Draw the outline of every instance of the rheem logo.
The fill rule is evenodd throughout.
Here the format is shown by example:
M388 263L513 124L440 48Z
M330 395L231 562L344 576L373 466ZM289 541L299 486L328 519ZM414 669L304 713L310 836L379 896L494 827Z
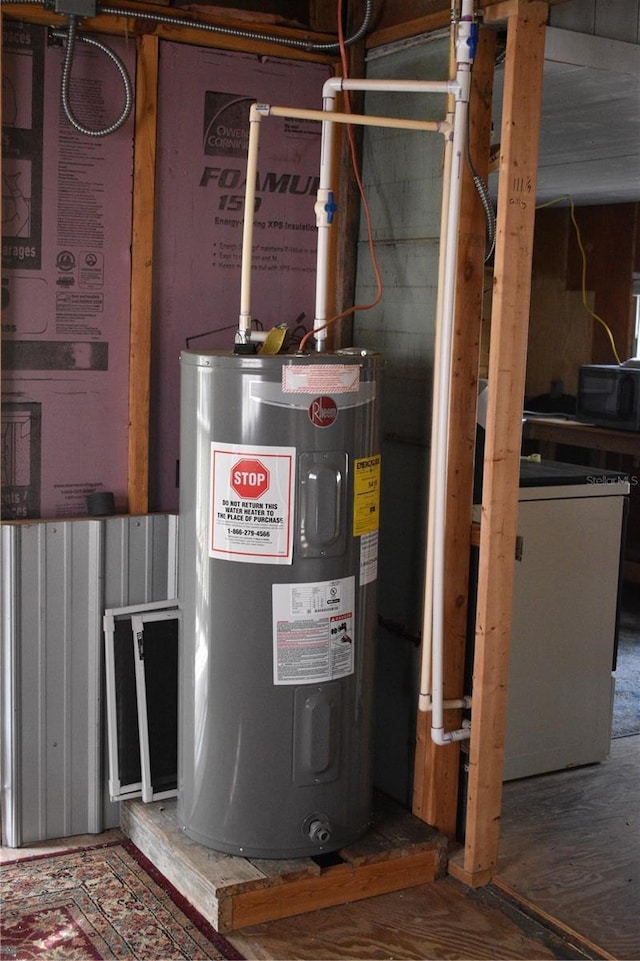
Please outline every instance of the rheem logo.
M236 462L231 469L230 476L230 485L240 498L249 500L261 497L269 488L269 470L257 459L244 458Z
M309 417L314 426L321 428L325 428L330 426L336 421L338 410L336 403L331 396L320 396L313 400L308 409Z

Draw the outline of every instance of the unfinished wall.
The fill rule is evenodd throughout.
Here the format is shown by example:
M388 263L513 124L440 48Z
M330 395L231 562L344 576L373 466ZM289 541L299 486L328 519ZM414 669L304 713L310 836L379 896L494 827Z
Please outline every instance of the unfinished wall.
M441 179L443 140L441 135L366 127L363 145L363 177L369 202L377 255L384 287L382 300L376 308L355 315L354 343L379 350L384 357L383 398L382 491L379 578L379 611L383 620L378 639L378 675L376 779L379 786L410 805L414 743L417 648L414 641L421 628L425 505L428 474L431 402L442 186ZM367 65L367 78L446 79L448 75L448 37L406 49L380 51ZM444 117L445 98L440 95L367 94L366 113L412 118L437 119ZM372 303L377 293L363 220L358 245L357 304Z
M331 75L325 66L164 43L160 45L159 108L152 346L151 509L175 510L178 504L180 350L232 349L239 316L246 159L248 146L249 108L254 100L284 106L322 108L322 84ZM252 271L251 313L267 330L283 322L293 331L300 322L309 330L314 314L316 247L315 203L319 172L320 122L274 118L261 122Z
M2 450L2 516L7 519L68 516L86 513L86 496L96 491L114 491L118 508L126 510L128 414L130 254L133 118L110 137L87 137L74 130L60 110L60 79L64 48L48 45L46 28L3 19L3 49ZM70 87L72 105L78 119L95 130L114 120L122 109L123 90L117 73L95 49L77 44ZM135 45L114 38L111 46L133 74L135 63Z
M619 356L623 360L630 356L632 345L632 281L640 205L633 204L577 208L575 213L578 235L567 207L539 210L536 216L526 394L529 398L549 392L552 381L562 382L564 393L576 396L578 367L583 363L616 363L609 339L601 324L591 316L584 303L608 324L611 329ZM586 256L585 290L583 295L583 261L578 238Z

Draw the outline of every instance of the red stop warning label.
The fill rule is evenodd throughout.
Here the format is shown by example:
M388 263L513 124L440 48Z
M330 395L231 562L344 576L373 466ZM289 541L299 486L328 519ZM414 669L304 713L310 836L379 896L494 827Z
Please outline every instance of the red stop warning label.
M243 499L256 499L262 496L269 488L269 471L258 459L242 458L232 466L230 474L230 487Z
M295 468L297 452L295 447L269 447L261 445L226 444L211 442L211 481L209 523L209 555L225 561L271 564L291 564L293 557L293 528L295 512Z

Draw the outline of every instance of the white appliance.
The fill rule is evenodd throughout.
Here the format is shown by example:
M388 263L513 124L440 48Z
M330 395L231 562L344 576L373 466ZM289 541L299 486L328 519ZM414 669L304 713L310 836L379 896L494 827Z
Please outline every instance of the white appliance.
M621 475L556 462L529 466L524 462L519 499L519 558L516 563L509 675L504 778L508 780L604 760L609 753L614 683L613 672L615 657L622 544L629 481Z

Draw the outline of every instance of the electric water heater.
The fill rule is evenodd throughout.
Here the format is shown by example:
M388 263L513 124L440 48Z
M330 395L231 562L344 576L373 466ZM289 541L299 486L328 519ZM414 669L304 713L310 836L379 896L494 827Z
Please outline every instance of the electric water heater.
M321 354L241 355L219 351L182 353L179 592L181 615L180 660L178 823L187 836L208 847L240 856L279 858L310 856L345 846L363 834L370 822L372 783L372 713L380 479L379 384L382 363L379 354L356 348Z

